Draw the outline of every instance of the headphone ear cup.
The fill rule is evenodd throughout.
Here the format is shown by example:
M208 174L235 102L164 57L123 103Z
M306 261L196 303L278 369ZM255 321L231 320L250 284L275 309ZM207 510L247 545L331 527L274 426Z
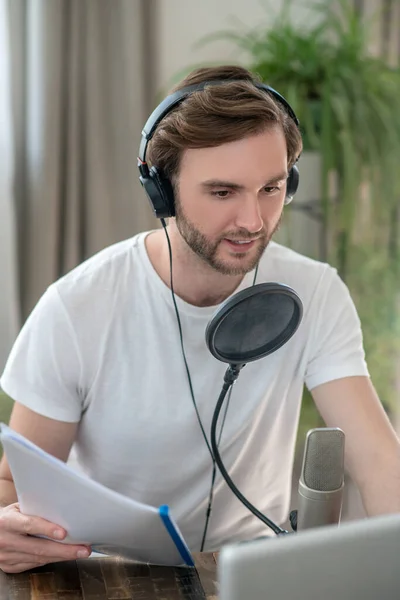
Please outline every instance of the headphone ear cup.
M175 208L173 188L169 179L163 176L162 172L157 169L154 165L150 170L150 174L156 186L158 196L157 198L158 204L156 216L160 218L166 218L175 216Z
M175 217L175 203L174 192L172 184L170 180L166 177L159 171L157 171L158 184L163 196L163 201L167 211L166 217ZM155 171L157 169L154 167Z
M287 178L286 197L284 203L286 206L291 202L298 188L299 182L299 171L297 166L293 165L289 173L288 180Z
M170 181L159 172L156 167L152 167L146 176L141 176L140 180L144 188L149 200L154 213L157 218L167 218L175 215L174 200L173 189Z

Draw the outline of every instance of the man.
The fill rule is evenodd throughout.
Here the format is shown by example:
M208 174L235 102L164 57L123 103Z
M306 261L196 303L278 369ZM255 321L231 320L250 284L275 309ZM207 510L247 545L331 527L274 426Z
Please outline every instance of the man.
M303 385L307 385L326 424L344 429L347 467L360 489L368 515L400 511L400 445L371 384L364 358L359 320L347 289L332 268L269 241L279 224L284 206L296 188L295 163L301 151L301 139L296 119L283 99L261 88L249 72L236 66L196 70L178 86L179 90L198 83L202 88L188 93L152 122L154 131L143 141L140 152L140 176L158 216L172 215L165 233L162 229L140 235L106 249L49 287L31 315L14 346L0 383L16 402L9 425L61 460L67 460L72 446L80 467L93 479L123 494L153 505L168 504L191 550L199 550L205 536L205 549L216 549L228 541L264 536L266 527L240 503L217 473L210 521L204 534L213 463L208 444L211 421L225 369L208 351L205 341L205 327L221 302L255 282L278 281L295 289L305 306L301 325L289 342L273 354L246 366L233 388L220 443L222 459L239 490L260 510L278 524L286 520L289 506L291 472ZM42 563L73 558L88 548L56 543L66 532L42 519L20 515L7 460L1 463L0 566L4 571L22 571ZM31 538L25 534L45 534L55 541Z

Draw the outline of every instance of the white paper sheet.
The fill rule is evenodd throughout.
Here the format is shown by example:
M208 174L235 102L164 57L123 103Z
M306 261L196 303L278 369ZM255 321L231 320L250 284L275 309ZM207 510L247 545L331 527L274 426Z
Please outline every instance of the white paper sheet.
M155 565L179 566L185 564L193 565L193 560L180 532L166 506L158 508L137 502L103 486L80 473L74 471L63 462L45 452L34 444L2 423L0 437L13 477L22 513L42 517L66 529L68 536L63 542L90 544L96 552L115 555Z

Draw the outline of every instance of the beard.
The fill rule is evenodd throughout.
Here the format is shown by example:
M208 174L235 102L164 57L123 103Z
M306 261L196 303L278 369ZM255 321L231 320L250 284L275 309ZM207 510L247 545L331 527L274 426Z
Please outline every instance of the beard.
M176 199L175 207L176 217L176 226L181 236L189 247L202 261L215 270L223 275L244 275L255 268L269 243L273 235L279 227L281 220L281 215L271 234L264 229L256 233L251 233L245 229L241 228L234 231L225 232L216 239L210 239L196 227L196 225L187 218L178 199ZM241 240L257 240L258 245L253 252L234 252L230 261L218 257L218 251L224 239Z

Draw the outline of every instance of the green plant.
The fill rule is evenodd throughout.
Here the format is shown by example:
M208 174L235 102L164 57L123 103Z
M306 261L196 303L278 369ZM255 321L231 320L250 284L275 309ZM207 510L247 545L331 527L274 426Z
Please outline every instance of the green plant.
M244 32L235 30L220 32L201 40L200 44L209 43L216 39L227 39L247 55L247 67L264 81L276 88L286 97L300 118L305 150L317 150L321 157L321 193L318 210L321 221L323 243L318 258L334 265L349 287L357 306L362 323L367 357L372 378L385 405L394 409L398 393L394 385L396 361L400 355L399 299L400 293L399 247L400 235L400 175L397 163L400 152L400 112L397 108L400 91L400 70L389 66L383 58L374 56L368 51L375 16L368 22L361 18L350 0L321 0L310 9L307 23L299 22L298 13L293 14L294 2L289 0L275 17L272 24Z
M11 398L10 398L0 390L0 422L8 424L13 404L14 404ZM1 444L0 445L0 458L1 458L3 451Z

